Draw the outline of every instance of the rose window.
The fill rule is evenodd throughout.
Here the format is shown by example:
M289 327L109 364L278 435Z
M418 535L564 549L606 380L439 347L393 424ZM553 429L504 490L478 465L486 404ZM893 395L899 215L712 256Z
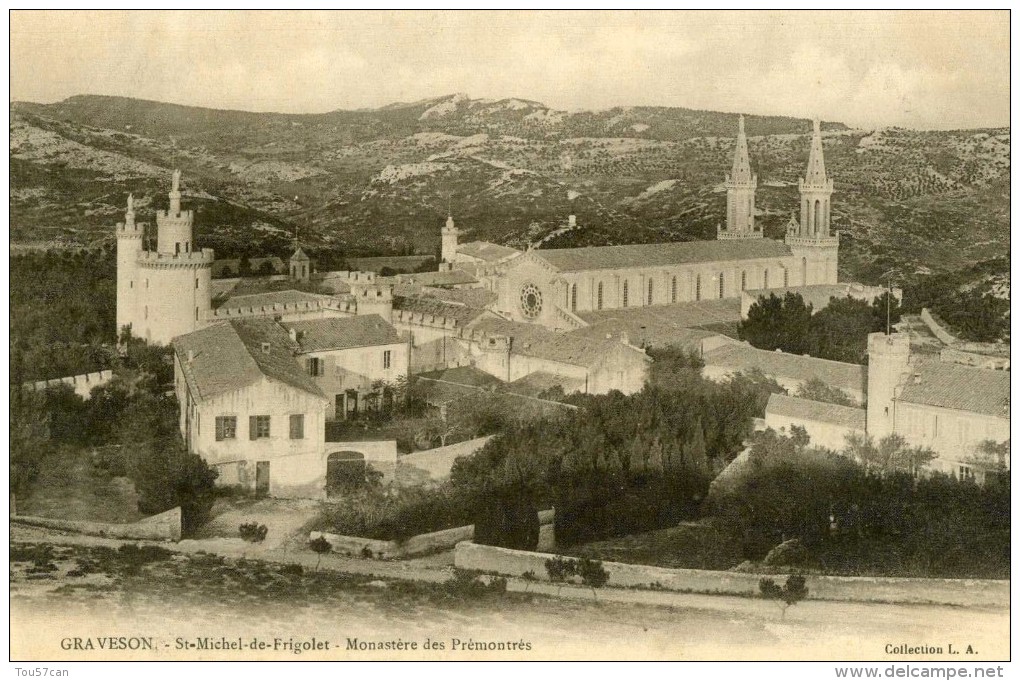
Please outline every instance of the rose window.
M533 318L537 317L540 313L542 309L542 293L535 284L529 283L522 286L520 298L521 310L526 317Z

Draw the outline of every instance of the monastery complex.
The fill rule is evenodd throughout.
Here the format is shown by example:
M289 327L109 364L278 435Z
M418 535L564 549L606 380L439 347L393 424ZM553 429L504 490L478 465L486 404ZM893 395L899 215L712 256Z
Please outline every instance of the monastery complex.
M712 378L758 368L792 390L815 378L843 391L861 407L843 407L775 394L770 402L764 423L777 428L804 426L815 443L840 449L846 433L901 434L912 444L930 446L940 455L932 467L958 475L981 478L963 457L984 439L1008 440L1009 372L946 363L913 355L906 334L873 334L869 341L870 363L867 367L756 349L722 334L719 326L738 321L760 294L798 292L820 309L834 295L872 300L883 290L837 280L839 237L831 232L832 179L826 173L820 127L815 121L805 176L800 181L799 219L792 217L783 241L765 238L755 219L756 175L752 173L742 117L731 172L725 177L726 218L712 241L517 251L509 247L478 241L462 244L452 216L441 230L442 260L439 271L389 277L358 271L314 273L311 260L298 246L277 279L293 281L294 290L233 294L238 279L212 279L214 251L194 248L194 212L181 208L181 173L174 171L167 210L156 213L156 250L144 248L145 225L136 221L130 196L124 222L117 226L117 327L149 342L173 345L181 429L188 446L220 471L220 482L250 486L278 496L322 496L327 469L336 456L359 456L378 463L395 462L396 449L376 443L326 443L326 424L372 407L376 386L417 374L436 384L497 382L523 399L535 399L557 385L566 393L637 392L644 386L650 362L646 347L676 345L695 351L705 359L705 375Z

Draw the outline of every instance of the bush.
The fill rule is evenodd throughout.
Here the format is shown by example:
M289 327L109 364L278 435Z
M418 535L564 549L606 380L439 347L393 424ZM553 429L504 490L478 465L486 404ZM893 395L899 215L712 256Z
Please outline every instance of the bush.
M510 496L490 500L489 504L481 508L475 520L474 541L480 544L523 550L535 550L538 545L540 526L537 509L530 499Z
M473 524L475 516L470 499L460 491L447 484L434 488L375 489L362 491L330 502L315 528L337 534L375 539L402 541L415 535Z
M260 543L265 540L268 530L267 525L261 525L255 521L248 523L244 523L239 526L239 536L247 542L256 543Z
M324 536L320 536L309 542L309 548L317 554L317 561L315 569L317 572L322 556L332 551L332 545Z
M771 578L762 578L759 583L759 590L762 597L768 600L776 600L781 601L782 615L784 619L787 608L806 598L808 593L805 576L800 575L790 575L787 579L785 585L781 587Z
M806 549L800 539L795 538L780 544L771 550L764 558L764 564L770 566L801 566L807 563L810 557L808 550Z

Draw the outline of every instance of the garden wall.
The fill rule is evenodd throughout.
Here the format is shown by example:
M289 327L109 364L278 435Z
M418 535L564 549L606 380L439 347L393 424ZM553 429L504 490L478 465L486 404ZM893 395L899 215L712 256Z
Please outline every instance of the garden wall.
M809 598L819 600L908 603L930 603L965 606L994 607L1009 607L1009 582L1005 580L918 579L902 578L814 576L807 575ZM755 595L762 575L733 572L663 568L603 561L603 566L609 574L608 586L631 588L651 588L685 592ZM455 563L456 568L518 576L530 571L539 579L547 579L545 563L553 554L513 550L462 542L456 546ZM785 575L773 575L780 583L785 580Z
M473 539L474 524L413 536L402 542L379 540L314 531L309 534L310 541L322 537L330 542L333 552L355 556L365 556L365 548L372 552L374 558L387 559L398 559L453 549L461 543ZM538 549L543 550L550 550L555 547L554 510L550 509L539 512L540 531Z
M123 524L68 520L35 516L12 516L11 521L19 523L104 537L122 539L169 541L178 542L181 538L181 509L178 507L162 513L148 517L136 522Z

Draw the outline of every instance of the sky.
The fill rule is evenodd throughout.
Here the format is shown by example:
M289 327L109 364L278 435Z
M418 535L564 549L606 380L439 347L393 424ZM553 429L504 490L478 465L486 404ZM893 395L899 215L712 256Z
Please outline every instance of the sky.
M215 108L302 113L375 107L462 92L476 98L524 98L566 111L645 105L823 118L861 127L897 126L927 129L1009 126L1009 12L1002 10L983 12L822 12L734 11L702 12L279 12L13 11L10 16L11 100L53 102L77 94L118 95Z

